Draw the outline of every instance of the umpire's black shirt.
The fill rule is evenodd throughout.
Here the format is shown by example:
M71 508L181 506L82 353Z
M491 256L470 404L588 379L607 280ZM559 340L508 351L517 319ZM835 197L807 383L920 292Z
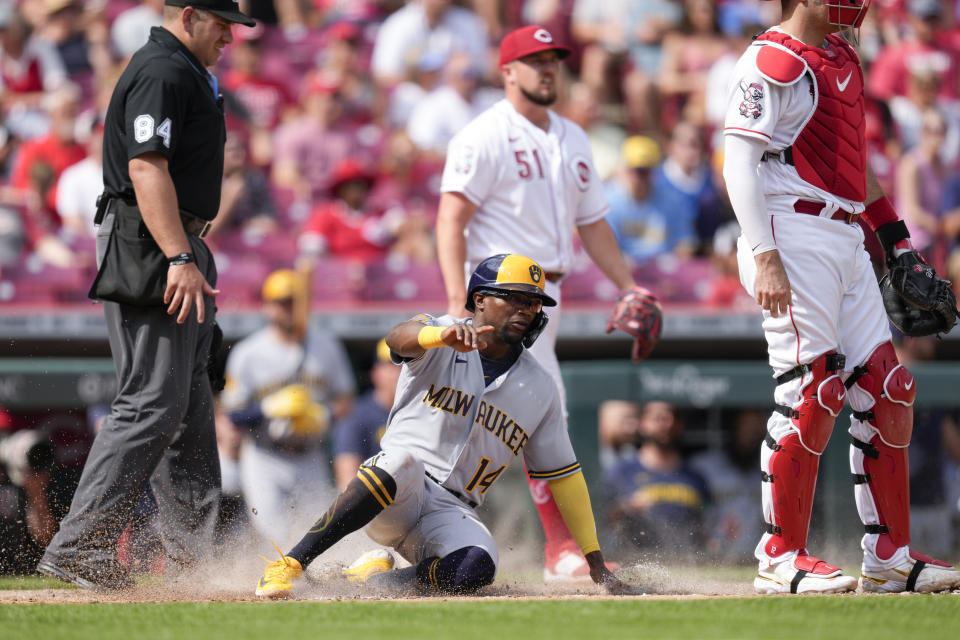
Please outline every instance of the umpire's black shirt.
M212 220L219 209L224 156L225 128L221 99L214 93L216 82L199 61L173 34L161 27L154 27L146 44L134 54L115 87L105 118L103 148L104 185L107 191L117 194L131 204L135 201L134 189L128 171L128 160L148 152L157 152L166 157L181 210L206 220Z

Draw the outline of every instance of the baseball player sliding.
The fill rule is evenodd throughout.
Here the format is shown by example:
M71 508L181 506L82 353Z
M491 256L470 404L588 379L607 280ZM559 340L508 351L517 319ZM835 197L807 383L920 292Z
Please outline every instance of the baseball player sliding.
M519 252L543 264L546 293L559 302L543 337L530 351L553 378L565 405L565 395L555 348L560 299L560 281L573 265L573 228L592 259L624 294L608 329L619 328L635 337L633 359L646 357L659 339L660 309L656 300L647 290L637 287L605 217L609 208L593 162L588 139L581 127L548 109L556 99L561 59L571 53L545 29L534 24L506 34L500 46L500 66L507 96L470 122L450 143L443 175L437 225L438 253L448 298L448 315L465 316L466 280L481 261L491 254ZM545 580L562 580L587 575L589 569L569 534L546 484L530 477L530 486L546 535Z
M865 527L860 589L875 592L939 591L960 585L960 571L910 549L908 458L916 384L909 372L896 360L884 307L902 332L917 335L949 330L955 322L956 302L949 288L912 248L907 230L882 192L866 162L863 75L856 52L836 31L859 28L871 0L783 0L783 22L757 37L737 63L725 123L725 176L730 198L743 231L738 246L741 282L762 306L769 361L774 370L776 411L771 415L761 456L765 532L755 550L760 569L753 585L761 593L843 592L856 589L857 580L808 552L806 546L819 459L831 435L835 420L848 398L852 408L850 461L857 508ZM881 296L857 221L861 215L880 238L890 270Z
M386 338L393 360L403 367L380 453L366 461L338 498L291 551L267 566L255 592L262 597L287 597L306 566L344 536L364 526L371 539L393 548L414 566L392 572L393 556L366 554L350 571L351 579L395 587L412 586L449 593L469 593L493 582L499 557L493 538L474 510L507 466L522 454L532 477L547 480L590 568L590 578L613 594L629 591L606 567L600 550L587 488L567 434L564 413L555 383L529 351L548 322L542 307L555 307L557 303L544 289L545 273L537 262L517 254L502 254L481 261L470 280L467 306L475 315L470 320L420 315L392 328Z

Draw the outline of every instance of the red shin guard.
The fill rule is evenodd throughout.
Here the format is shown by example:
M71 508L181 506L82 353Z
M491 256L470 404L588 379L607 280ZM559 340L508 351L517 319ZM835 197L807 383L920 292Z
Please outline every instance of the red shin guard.
M769 472L765 474L764 480L771 483L773 518L774 522L768 525L768 532L773 535L766 544L766 554L775 557L789 551L805 549L816 484L819 457L804 447L796 433L790 433L779 441L769 459Z
M909 505L910 507L908 449L891 447L884 443L880 437L874 437L867 447L859 447L864 453L863 465L865 477L855 475L854 481L858 483L866 481L879 517L879 524L866 524L867 533L882 534L877 546L877 552L882 557L889 557L897 548L908 545L910 540L909 521Z
M865 532L880 534L876 552L883 558L890 557L897 548L909 545L910 538L908 445L912 436L913 420L913 404L916 393L915 381L909 371L899 363L891 343L887 342L877 348L862 367L857 367L854 372L856 386L870 394L875 403L868 411L854 411L854 417L872 427L876 433L866 442L854 438L853 461L862 460L863 474L854 473L854 483L867 485L879 522L870 522L874 516L865 517Z

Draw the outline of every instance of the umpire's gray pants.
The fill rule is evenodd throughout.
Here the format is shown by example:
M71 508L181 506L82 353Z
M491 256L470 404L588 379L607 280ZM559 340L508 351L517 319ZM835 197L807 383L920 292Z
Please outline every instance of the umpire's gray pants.
M182 326L161 307L137 307L108 302L104 306L110 346L118 377L118 392L110 411L93 443L69 511L46 552L46 560L80 561L91 564L116 557L117 540L130 520L145 483L149 480L158 505L168 573L193 565L210 547L219 510L221 478L214 426L211 389L206 369L215 313L214 301L207 297L205 324L197 324L195 310ZM217 280L212 254L200 239L189 237L200 268L214 287ZM102 257L101 246L106 238L98 235L98 252ZM113 222L107 218L101 228L109 231Z

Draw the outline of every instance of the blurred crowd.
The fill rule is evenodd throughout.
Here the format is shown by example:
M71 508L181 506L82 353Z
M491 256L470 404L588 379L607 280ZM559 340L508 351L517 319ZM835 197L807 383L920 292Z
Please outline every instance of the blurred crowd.
M457 130L502 95L495 61L499 39L507 30L526 23L541 23L573 47L556 110L585 128L612 207L608 218L641 280L666 300L715 307L749 306L738 285L733 253L738 230L723 186L721 129L735 61L755 33L778 20L779 3L756 0L640 0L606 3L585 0L356 0L244 0L244 10L259 20L256 28L238 27L216 70L225 99L229 128L220 209L209 238L218 256L223 306L254 306L263 276L303 255L319 260L326 278L317 278L315 294L322 301L350 303L412 299L443 300L432 234L446 144ZM0 0L0 302L59 304L83 301L93 268L93 216L100 185L101 118L119 71L161 18L163 0ZM955 171L960 153L960 8L955 0L876 0L861 31L859 50L867 72L869 161L936 270L960 283L960 261L954 249L960 230L960 180ZM585 257L565 279L565 297L574 302L615 297Z
M753 550L763 532L759 454L770 412L766 409L748 408L723 412L717 441L712 441L702 412L685 410L655 399L641 404L623 400L608 400L600 404L598 422L603 489L599 530L607 537L604 546L618 559L678 560L748 565L754 561ZM955 408L917 407L914 412L914 430L909 452L910 468L911 537L914 542L952 558L960 543L960 413ZM908 364L933 357L934 338L896 339L899 361ZM846 420L837 420L830 447L845 447Z

